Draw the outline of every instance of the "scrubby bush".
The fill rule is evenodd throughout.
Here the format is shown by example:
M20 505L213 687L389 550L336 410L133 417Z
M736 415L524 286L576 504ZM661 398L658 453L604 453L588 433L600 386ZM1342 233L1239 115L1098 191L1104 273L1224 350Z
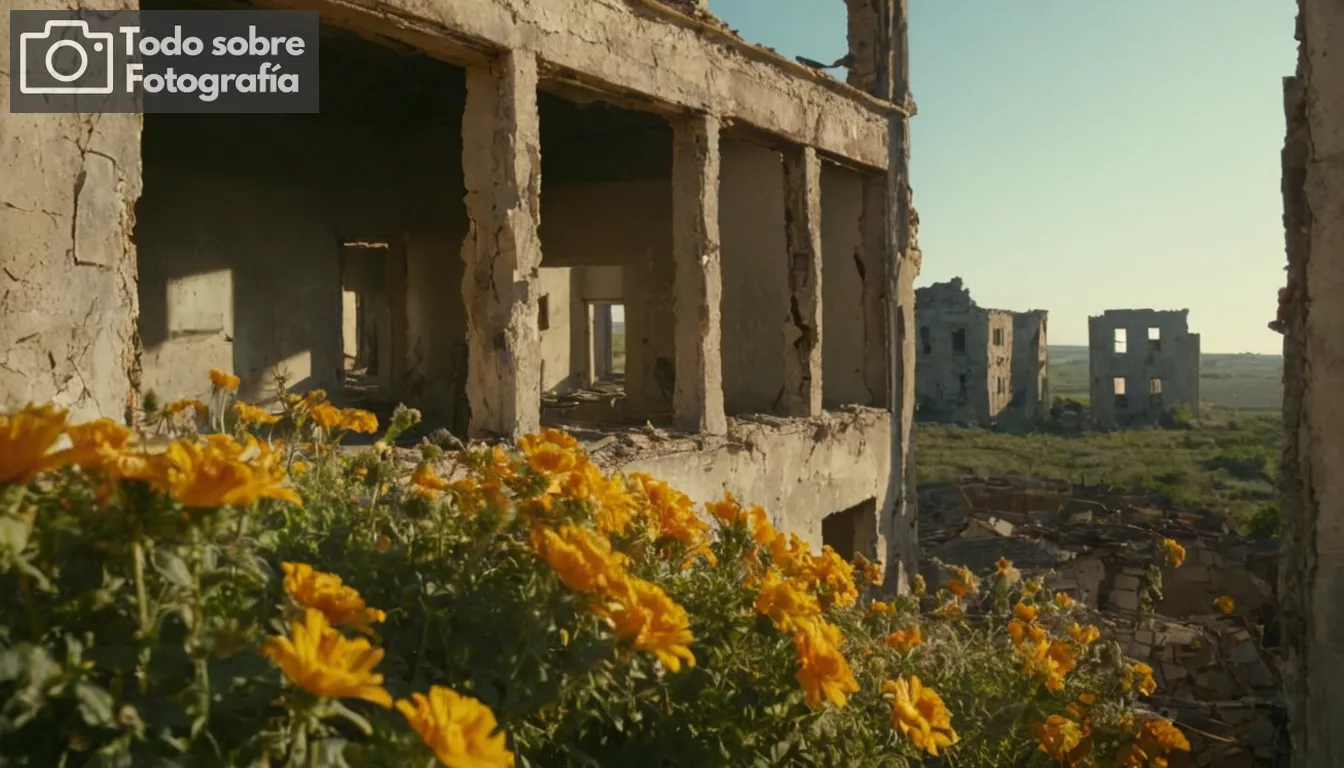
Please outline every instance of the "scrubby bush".
M373 447L353 453L336 450L343 433L378 430L370 413L333 407L320 393L281 396L282 414L229 400L238 380L215 371L213 399L155 405L138 432L104 420L74 426L53 406L32 406L0 419L0 765L235 766L406 766L436 758L446 766L841 766L976 765L1154 765L1190 744L1170 722L1135 710L1135 699L1155 689L1150 668L1128 661L1067 598L1023 577L1005 559L986 575L962 570L929 595L918 578L911 595L875 601L882 568L859 557L852 563L773 528L764 511L725 496L698 514L690 499L652 476L603 474L567 434L551 430L522 439L516 450L478 446L450 455L427 442L413 465L395 460L390 441L418 418L403 408Z

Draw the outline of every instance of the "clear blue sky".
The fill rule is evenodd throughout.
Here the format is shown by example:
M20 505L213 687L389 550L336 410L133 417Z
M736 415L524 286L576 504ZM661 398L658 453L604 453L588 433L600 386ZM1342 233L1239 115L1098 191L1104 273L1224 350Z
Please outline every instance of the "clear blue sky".
M912 126L912 173L924 260L919 286L961 275L982 307L1049 310L1051 344L1086 344L1087 317L1110 308L1190 309L1192 330L1201 334L1204 352L1281 352L1281 337L1265 328L1276 312L1276 290L1284 282L1279 155L1284 132L1281 79L1295 68L1294 1L1279 0L910 0L911 85L920 110ZM829 63L846 53L844 4L839 0L711 0L711 8L746 39Z

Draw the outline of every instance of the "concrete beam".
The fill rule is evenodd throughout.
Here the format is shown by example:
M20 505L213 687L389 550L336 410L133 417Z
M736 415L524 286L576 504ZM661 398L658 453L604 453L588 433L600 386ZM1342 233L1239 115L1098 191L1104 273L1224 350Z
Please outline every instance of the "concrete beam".
M470 436L503 435L515 436L540 429L541 355L537 323L538 275L542 251L538 235L540 183L540 139L537 100L538 71L535 55L525 51L508 51L487 64L468 68L467 95L463 121L463 166L469 227L461 253L466 266L462 287L467 314L469 431Z
M431 55L468 67L492 50L524 48L537 54L545 76L590 86L619 97L631 97L652 110L685 115L689 111L720 115L723 120L745 124L868 168L881 169L887 164L886 117L901 106L885 103L768 49L747 42L712 21L693 18L658 0L547 0L543 2L511 0L257 0L262 7L317 9L325 22L411 44Z
M674 399L674 424L687 431L721 435L727 432L722 386L721 317L722 281L719 227L720 121L716 116L696 115L675 121L672 176L675 352L676 381Z
M822 349L822 283L821 162L814 148L798 147L783 154L786 233L790 317L784 327L784 406L789 416L814 416L821 413L823 388Z

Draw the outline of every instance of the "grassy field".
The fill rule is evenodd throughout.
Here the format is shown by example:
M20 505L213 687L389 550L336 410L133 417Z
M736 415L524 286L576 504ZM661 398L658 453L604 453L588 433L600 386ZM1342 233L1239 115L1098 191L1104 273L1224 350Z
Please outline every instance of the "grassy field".
M1236 524L1245 527L1260 510L1277 499L1274 487L1281 436L1281 417L1273 413L1234 412L1213 408L1198 429L1183 430L1145 429L1067 436L1048 434L1013 435L980 429L929 425L917 425L914 446L919 481L949 480L964 475L994 476L1011 474L1091 483L1108 482L1124 486L1161 491L1178 505L1224 510Z
M1201 360L1201 398L1204 403L1222 408L1246 411L1279 411L1282 405L1282 357L1277 355L1231 354L1204 354ZM1081 346L1052 346L1048 349L1051 394L1088 402L1088 348Z

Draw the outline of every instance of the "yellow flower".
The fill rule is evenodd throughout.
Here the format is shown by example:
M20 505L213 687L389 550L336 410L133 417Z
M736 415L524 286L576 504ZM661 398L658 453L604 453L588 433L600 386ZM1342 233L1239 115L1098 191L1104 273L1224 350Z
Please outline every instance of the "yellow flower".
M297 604L321 611L332 624L350 626L366 633L370 631L369 623L380 623L386 620L386 614L382 611L368 607L358 591L344 584L339 575L314 570L309 564L285 562L280 564L284 573L284 588Z
M821 614L821 607L816 597L807 591L806 586L786 577L778 570L772 567L764 576L755 604L755 611L770 618L776 628L782 631L789 631L800 629L804 623Z
M799 665L796 677L802 688L807 705L814 710L821 708L823 698L837 707L844 707L847 702L847 694L857 692L859 688L848 662L842 654L839 647L843 639L838 628L819 619L807 623L793 638Z
M1143 721L1133 742L1120 749L1116 757L1116 766L1123 768L1141 768L1148 766L1163 768L1168 764L1167 757L1172 751L1191 751L1188 739L1171 721L1158 718L1151 718Z
M1039 743L1038 749L1055 761L1075 766L1087 756L1091 746L1086 727L1074 721L1057 714L1052 714L1043 722L1038 722L1032 725L1033 735Z
M854 605L858 598L858 591L853 579L853 566L838 555L834 549L828 545L823 547L821 556L813 558L811 570L813 580L820 584L824 589L820 597L823 607L833 606L844 608Z
M174 416L190 409L194 410L197 416L203 419L208 418L209 412L208 406L199 400L194 398L187 398L173 401L167 404L164 410L169 416Z
M868 613L874 615L888 615L894 612L893 606L883 601L878 600L874 600L869 603L867 609Z
M566 586L575 592L589 592L610 587L622 578L626 556L612 550L609 540L586 529L570 525L563 525L558 530L542 527L534 528L530 539L535 550L551 567Z
M876 586L880 586L883 581L884 577L882 566L880 562L869 561L865 556L860 553L856 553L854 560L856 569L861 573L866 584Z
M1092 625L1081 626L1076 622L1066 629L1068 633L1073 640L1083 647L1089 646L1099 640L1101 635L1100 631L1096 626Z
M643 473L633 473L628 478L629 484L637 499L643 502L643 507L653 526L655 538L672 538L692 548L705 542L710 527L696 515L692 500L685 494L672 488L666 483Z
M1214 600L1214 605L1219 611L1225 615L1231 615L1235 609L1235 602L1233 598L1227 595L1222 595Z
M1029 623L1035 621L1037 617L1037 609L1033 606L1020 601L1014 607L1013 612L1013 616L1018 619Z
M1121 681L1122 690L1127 691L1135 688L1142 694L1149 697L1157 688L1152 669L1149 665L1141 662L1136 662L1127 669Z
M1067 610L1074 606L1075 602L1067 593L1061 592L1056 592L1054 596L1054 600L1056 604L1060 609Z
M303 461L294 461L291 466L291 472L295 475L302 475L309 471L309 465Z
M598 613L610 621L618 637L630 641L637 650L653 653L670 672L681 671L683 661L690 667L695 666L695 657L688 647L693 639L689 626L689 618L684 608L678 604L658 585L633 577L624 577L612 585L611 595L618 606L601 608Z
M882 695L890 702L893 727L917 748L933 756L938 756L940 748L946 748L958 742L959 738L952 726L950 714L940 696L931 688L924 686L917 676L901 677L883 682Z
M1042 587L1041 581L1033 579L1026 582L1023 587L1023 594L1027 597L1033 597Z
M372 434L378 430L378 422L376 416L370 412L360 409L351 408L340 411L340 426L347 430L357 433Z
M433 491L440 491L449 487L449 481L439 476L429 464L420 464L412 474L410 481L414 486Z
M270 413L264 409L257 406L239 401L234 403L233 407L239 422L245 425L258 425L263 426L277 424L281 417Z
M965 614L963 605L958 598L953 597L933 611L935 615L944 618L955 619L963 617Z
M922 643L922 636L920 627L916 626L908 630L898 630L888 635L885 639L885 645L901 653L905 653Z
M247 506L264 497L277 498L301 506L302 501L292 488L284 487L285 477L280 455L272 451L269 445L248 437L245 445L240 445L229 436L216 434L196 442L180 440L173 442L159 459L163 471L150 481L163 488L186 506L204 508L231 505Z
M558 474L572 471L579 466L580 460L587 461L574 437L556 429L546 428L541 433L523 436L519 441L519 448L526 458L533 471L542 474Z
M1166 554L1166 562L1169 567L1178 567L1182 565L1186 556L1186 551L1184 547L1173 539L1166 538L1162 540L1161 545Z
M1012 561L1004 557L1002 557L995 562L996 575L1003 576L1007 575L1013 568L1013 564Z
M437 685L431 687L428 696L418 693L412 694L412 700L398 700L396 707L441 763L449 768L512 768L515 763L514 755L508 750L506 736L498 727L494 713L478 700L458 694L451 690Z
M103 418L82 424L70 426L67 431L73 445L52 458L64 463L74 463L87 472L98 472L125 452L132 439L132 434L130 430L109 419Z
M261 649L262 655L272 660L292 682L312 694L327 698L358 698L386 707L391 707L391 697L383 687L383 676L371 671L383 659L384 651L374 648L363 638L350 640L333 628L320 610L308 608L302 620L293 623L288 637L274 636L267 639Z
M954 576L947 582L946 587L951 593L957 597L964 597L975 592L978 586L978 581L972 572L968 569L964 567L958 567L954 569Z
M916 574L912 577L911 584L911 594L917 597L922 596L926 590L926 583L924 577L920 574Z
M0 484L14 483L26 484L43 471L59 466L59 461L49 454L50 449L57 443L66 428L67 412L49 404L40 406L29 403L22 411L6 415L0 415Z
M308 412L312 419L325 431L329 434L336 428L343 426L344 418L341 410L327 402L319 402L308 408Z
M226 373L217 369L209 369L209 376L212 383L218 389L230 392L236 392L239 387L241 382L238 376Z

